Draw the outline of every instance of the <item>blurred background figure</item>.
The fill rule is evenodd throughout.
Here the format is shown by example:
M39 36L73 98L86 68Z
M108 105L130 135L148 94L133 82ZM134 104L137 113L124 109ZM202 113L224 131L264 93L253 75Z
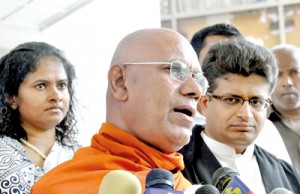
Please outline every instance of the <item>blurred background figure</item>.
M74 87L75 71L74 67L65 57L61 51L53 46L43 42L26 42L18 46L1 58L0 63L0 193L9 193L13 190L14 193L29 193L32 185L45 173L60 163L72 158L73 155L78 146L76 139L77 132L74 108L75 103L74 94Z
M191 40L191 44L193 47L198 57L201 66L203 63L203 61L211 45L219 41L231 38L243 38L242 34L238 31L238 29L233 26L229 24L223 23L218 23L201 29L197 32L196 32Z
M272 99L273 103L269 110L269 118L274 124L277 128L284 142L292 162L294 166L300 169L300 106L300 50L298 47L291 45L279 45L272 48L272 51L275 55L277 59L277 63L279 70L279 74L277 84L274 91L272 95Z

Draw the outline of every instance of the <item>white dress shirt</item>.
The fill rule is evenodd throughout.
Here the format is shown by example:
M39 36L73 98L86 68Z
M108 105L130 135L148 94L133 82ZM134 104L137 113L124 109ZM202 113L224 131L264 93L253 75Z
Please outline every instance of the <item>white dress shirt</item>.
M235 149L227 145L217 141L209 137L202 131L201 135L204 141L208 147L217 159L222 166L223 167L228 167L236 171L240 174L239 178L245 183L248 188L256 194L266 194L266 191L263 182L258 164L256 158L254 154L254 144L249 145L244 154L236 154Z

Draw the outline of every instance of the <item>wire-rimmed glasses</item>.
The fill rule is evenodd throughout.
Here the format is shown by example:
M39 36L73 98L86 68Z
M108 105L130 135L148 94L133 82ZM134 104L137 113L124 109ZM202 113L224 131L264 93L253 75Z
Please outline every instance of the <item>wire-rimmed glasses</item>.
M167 64L165 65L170 65L170 76L179 81L184 82L188 80L190 76L198 83L201 89L203 94L205 94L207 90L208 86L208 82L207 80L202 73L203 72L194 73L191 71L188 65L180 61L176 60L169 62L132 62L122 63L125 65L162 65Z
M218 100L222 102L229 107L242 107L245 101L248 101L250 106L254 109L259 111L263 109L267 109L271 104L273 102L269 99L256 98L252 98L247 100L237 96L221 96L215 95L211 93L207 93L207 95Z

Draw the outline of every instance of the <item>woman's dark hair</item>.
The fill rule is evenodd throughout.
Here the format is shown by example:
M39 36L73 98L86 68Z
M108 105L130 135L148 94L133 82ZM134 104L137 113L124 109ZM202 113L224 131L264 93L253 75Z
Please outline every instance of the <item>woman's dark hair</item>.
M36 71L40 60L46 57L56 57L60 59L66 72L68 80L68 91L70 96L69 109L65 117L56 127L56 139L64 145L72 145L77 143L76 138L78 132L77 129L75 115L75 109L74 82L76 78L74 66L66 59L62 51L49 44L42 42L27 42L19 45L1 58L0 61L0 93L1 91L0 100L0 136L8 136L18 140L21 138L27 139L26 131L20 126L20 116L18 111L11 108L8 100L9 96L18 96L19 87L27 75Z

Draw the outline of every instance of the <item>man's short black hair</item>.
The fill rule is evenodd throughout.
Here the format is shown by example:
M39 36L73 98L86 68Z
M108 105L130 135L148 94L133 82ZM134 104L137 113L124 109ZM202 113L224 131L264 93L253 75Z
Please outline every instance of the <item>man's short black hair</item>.
M242 37L242 35L238 30L238 29L233 26L229 24L223 23L218 23L220 24L215 24L204 28L195 33L191 41L191 45L192 45L198 57L201 50L204 46L204 40L207 36L218 35L231 37L232 36Z

